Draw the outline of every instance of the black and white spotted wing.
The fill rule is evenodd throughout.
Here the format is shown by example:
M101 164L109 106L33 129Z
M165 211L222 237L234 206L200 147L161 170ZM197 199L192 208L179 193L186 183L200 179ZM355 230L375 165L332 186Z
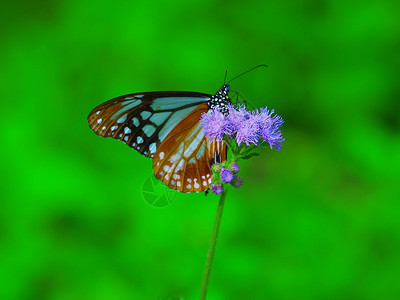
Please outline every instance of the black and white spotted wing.
M210 101L212 95L194 92L172 92L149 92L129 94L115 98L101 104L91 111L88 117L88 122L91 129L97 134L104 137L109 137L120 140L146 157L153 157L158 147L172 129L184 118L201 104Z

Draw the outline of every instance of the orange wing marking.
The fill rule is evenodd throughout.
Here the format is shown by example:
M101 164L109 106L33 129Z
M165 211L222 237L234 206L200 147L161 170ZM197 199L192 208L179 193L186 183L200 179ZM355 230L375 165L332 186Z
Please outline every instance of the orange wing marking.
M220 156L222 161L226 160L226 146L224 142L218 142L214 141L210 143L204 136L204 131L200 124L201 113L209 111L207 103L201 104L177 124L160 145L155 153L153 161L153 169L155 176L169 187L182 192L197 192L204 191L210 187L211 177L212 173L211 166L212 160L216 151Z

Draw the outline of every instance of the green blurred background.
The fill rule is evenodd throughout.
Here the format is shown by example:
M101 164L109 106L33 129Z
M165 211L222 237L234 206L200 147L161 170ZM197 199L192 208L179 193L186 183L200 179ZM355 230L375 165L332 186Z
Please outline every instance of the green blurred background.
M189 90L213 94L221 86L226 68L230 78L258 64L268 64L270 68L257 70L232 82L231 88L238 91L254 105L274 108L286 121L282 130L286 139L281 151L267 151L241 165L244 182L241 189L229 191L209 287L209 299L347 299L400 299L400 167L399 110L400 29L398 21L399 3L395 1L301 1L269 3L265 1L177 1L147 3L143 1L22 1L3 1L0 15L1 127L0 299L157 299L161 297L197 299L218 200L214 195L178 193L170 207L159 209L149 206L141 196L142 185L152 173L151 162L120 142L96 136L87 126L86 116L95 106L109 99L126 93L161 90Z

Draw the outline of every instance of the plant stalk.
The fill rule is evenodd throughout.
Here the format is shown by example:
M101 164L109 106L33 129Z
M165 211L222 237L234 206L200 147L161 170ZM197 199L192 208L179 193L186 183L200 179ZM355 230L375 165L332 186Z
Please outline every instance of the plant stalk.
M205 269L203 277L202 285L201 289L200 300L205 300L206 298L207 291L210 274L213 260L217 241L219 230L221 219L228 187L226 184L220 198L213 229L211 237L211 240L208 252Z

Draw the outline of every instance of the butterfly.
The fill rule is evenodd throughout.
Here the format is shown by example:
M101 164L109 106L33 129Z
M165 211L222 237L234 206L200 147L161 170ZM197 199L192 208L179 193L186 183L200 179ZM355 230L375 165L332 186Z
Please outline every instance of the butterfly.
M223 84L214 95L196 92L173 91L133 93L114 98L99 105L90 112L87 119L90 127L97 135L108 138L118 139L144 156L153 159L153 170L155 177L172 189L185 193L194 192L208 191L210 187L212 174L211 166L216 163L221 163L227 159L227 146L224 141L209 141L204 135L204 131L200 123L201 115L217 107L224 115L228 114L228 105L232 104L231 100L228 95L229 91L229 83L235 79L259 67L268 67L264 65L259 65L244 72L233 78L225 84L227 73Z
M200 124L201 115L210 111L215 107L219 108L222 112L227 113L227 105L231 104L231 100L228 95L229 85L225 84L213 95L196 92L173 91L133 93L114 98L99 105L90 112L87 119L90 127L97 135L108 138L112 138L120 140L130 147L136 150L145 157L152 158L154 175L170 188L186 193L206 191L210 188L212 172L211 168L212 164L225 161L227 157L227 147L224 141L210 141L205 138L203 129Z

